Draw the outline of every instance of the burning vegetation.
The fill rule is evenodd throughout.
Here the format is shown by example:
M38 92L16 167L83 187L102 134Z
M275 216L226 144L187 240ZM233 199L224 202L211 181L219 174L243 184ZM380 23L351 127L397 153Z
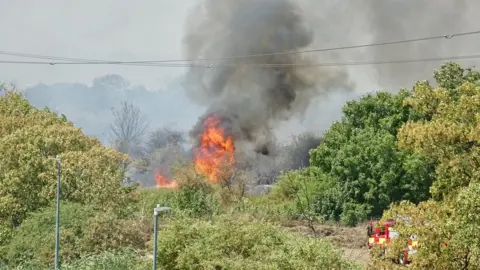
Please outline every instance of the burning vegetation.
M204 69L190 68L186 74L184 86L189 97L193 102L206 108L206 112L201 115L189 134L193 145L191 155L188 159L193 161L196 173L204 176L209 182L217 184L224 180L229 179L230 169L238 169L248 171L250 180L259 182L259 175L269 175L268 184L274 181L270 175L275 176L283 169L289 169L279 163L281 149L276 143L276 130L282 123L303 115L312 100L336 89L344 89L350 86L348 76L343 70L331 69L305 69L300 66L313 64L317 59L294 54L281 54L269 56L229 59L233 55L253 55L268 52L281 52L296 51L308 48L314 40L314 33L307 24L300 7L288 0L213 1L204 0L190 15L184 40L186 54L190 59L212 58L214 68ZM222 37L222 42L210 42L218 37ZM167 182L161 180L159 186L168 185ZM272 64L272 68L260 67Z
M161 170L157 169L155 169L154 178L155 176L156 184L157 188L178 188L178 184L173 180L171 180L166 176L162 172Z
M194 168L196 173L205 177L210 183L215 184L220 183L222 178L229 176L225 174L225 169L235 166L234 141L232 136L227 135L225 129L221 127L221 120L217 115L212 114L205 118L201 128L202 132L198 135L198 139L196 145L193 150L193 157L192 157ZM154 176L157 188L178 188L178 183L174 179L170 179L165 171L155 167L154 172Z
M234 151L234 145L232 137L225 135L225 130L219 126L221 122L219 118L215 115L211 115L204 120L203 125L203 130L198 147L194 149L194 161L197 172L205 176L211 183L219 183L219 172L224 165L233 166L235 162Z
M303 50L309 47L314 40L314 33L306 21L302 10L294 1L284 0L261 0L225 1L203 0L191 13L188 20L184 40L186 56L190 59L212 58L208 62L197 60L200 64L211 63L213 68L202 68L190 67L186 75L184 87L190 99L197 104L205 107L206 111L191 130L190 136L194 143L193 157L198 173L205 175L211 182L218 183L219 178L227 179L228 175L218 176L221 165L251 172L251 181L257 180L254 174L267 172L277 162L278 148L276 134L278 128L282 123L304 115L309 105L315 98L323 96L335 89L344 89L350 86L347 74L343 70L333 69L306 69L301 66L313 64L317 59L296 54L281 54L244 58L232 58L231 56L262 54L266 52L285 52Z

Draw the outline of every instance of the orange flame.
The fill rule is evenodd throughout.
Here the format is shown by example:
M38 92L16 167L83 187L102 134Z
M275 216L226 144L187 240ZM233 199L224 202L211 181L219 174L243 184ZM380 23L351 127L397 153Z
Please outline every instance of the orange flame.
M159 169L155 169L155 179L157 184L157 188L178 188L178 184L174 181L173 180L169 180L168 177L164 176Z
M218 173L220 166L227 162L231 164L235 163L234 152L234 145L231 137L226 137L223 129L218 126L220 123L220 119L214 115L207 118L204 122L204 131L201 138L199 147L194 150L195 157L194 160L197 172L203 175L213 183L219 183Z

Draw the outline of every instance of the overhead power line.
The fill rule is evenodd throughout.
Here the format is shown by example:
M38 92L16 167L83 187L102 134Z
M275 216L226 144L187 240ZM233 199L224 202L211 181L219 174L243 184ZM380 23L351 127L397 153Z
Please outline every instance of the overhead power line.
M145 66L149 66L182 67L189 67L193 65L189 64L183 64L165 63L151 64L147 63L143 64L134 64L118 62L106 62L108 61L103 62L99 61L99 62L62 62L40 61L26 61L4 60L0 60L0 64L20 64L43 65L49 65L53 66L58 65L124 65Z
M72 58L53 56L40 55L5 51L0 51L0 55L5 55L29 58L64 61L64 62L85 63L119 64L120 65L129 64L127 65L146 64L168 63L181 62L186 62L207 61L222 60L243 59L259 57L283 55L301 54L308 53L344 50L371 47L390 45L433 40L442 39L451 39L454 37L467 36L480 34L480 30L474 31L427 37L402 40L356 45L338 47L315 49L296 51L268 53L233 56L209 58L187 59L156 60L138 61L118 61L100 60L77 58ZM51 63L55 65L59 63Z
M452 56L446 57L437 57L427 58L409 59L370 61L358 61L342 62L322 63L300 64L250 64L228 63L204 65L198 64L184 64L162 63L131 64L131 65L149 67L181 67L204 68L214 68L229 67L242 66L264 68L298 67L326 67L345 66L368 65L395 64L442 61L455 60L480 59L480 54L478 55ZM113 63L105 62L92 63L76 62L63 62L53 63L45 61L4 61L0 60L0 64L19 64L42 65L115 65L118 63L112 62Z

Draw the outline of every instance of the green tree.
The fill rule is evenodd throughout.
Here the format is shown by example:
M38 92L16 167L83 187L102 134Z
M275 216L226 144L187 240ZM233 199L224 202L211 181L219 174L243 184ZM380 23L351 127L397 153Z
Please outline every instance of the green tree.
M7 91L0 99L0 168L0 245L4 244L9 238L13 228L18 227L30 213L55 202L56 186L56 167L54 158L60 154L62 161L62 200L80 203L89 203L100 209L116 209L122 212L128 211L127 204L135 198L133 188L123 187L122 183L126 166L129 162L128 157L110 148L103 147L99 141L85 135L62 115L61 117L47 109L40 110L33 107L28 102L20 93L13 91Z
M480 79L479 72L468 71L469 75L460 80L458 74L464 74L465 71L455 64L448 64L443 66L441 70L436 72L436 76L443 79L438 83L451 88L434 88L426 82L420 82L413 88L414 96L406 100L405 104L425 115L430 115L431 120L427 122L423 121L410 121L402 127L398 135L400 147L429 157L437 162L436 173L437 179L434 183L431 190L432 194L436 199L440 199L460 187L466 186L471 182L480 180L480 161L479 157L480 151L480 86L474 83ZM454 83L464 83L453 88ZM449 82L446 78L452 78Z
M430 190L433 198L417 205L407 202L397 204L384 214L384 219L394 218L399 221L397 228L401 237L395 240L396 244L391 245L397 249L389 254L398 255L405 246L408 235L413 234L417 235L422 245L414 259L412 269L480 269L480 237L478 226L480 219L479 211L480 207L480 97L479 73L471 70L464 70L454 63L446 63L435 74L439 87L434 88L426 82L418 82L413 90L413 95L405 101L405 105L411 107L417 113L428 117L428 121L411 121L405 124L398 133L400 147L428 157L436 162L436 178Z
M345 213L343 217L335 216L353 225L370 214L379 216L393 202L403 200L419 202L428 198L428 192L433 178L434 164L422 156L411 151L403 151L398 149L396 136L399 128L410 119L418 119L418 115L408 107L403 106L404 100L412 94L408 90L403 90L395 95L382 92L368 95L357 101L348 102L343 109L344 117L339 121L333 124L323 137L320 146L310 151L311 159L311 166L334 178L338 182L328 196L338 193L344 193L345 197L333 196L343 200L333 205L344 204L341 211ZM324 200L325 196L319 195L319 199ZM360 215L355 218L355 212Z
M480 233L478 229L480 218L478 211L480 204L480 184L476 183L460 189L457 195L448 197L441 201L428 200L417 205L407 202L398 203L391 209L385 212L383 219L397 219L395 230L399 232L400 237L393 239L388 259L396 259L406 246L409 235L416 235L421 246L413 257L412 269L480 269ZM380 265L385 265L385 261L379 261L374 262L375 270Z

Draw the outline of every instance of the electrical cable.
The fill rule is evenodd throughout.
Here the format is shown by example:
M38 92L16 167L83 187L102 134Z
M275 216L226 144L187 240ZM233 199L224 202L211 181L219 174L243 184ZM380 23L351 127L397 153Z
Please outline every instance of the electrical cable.
M446 57L418 58L420 59L409 59L369 61L341 62L322 63L300 64L241 64L237 63L229 64L230 63L205 65L195 64L173 64L169 63L145 64L131 64L131 65L147 67L180 67L203 68L214 68L244 66L248 67L269 68L296 67L330 67L347 66L370 65L397 64L442 61L476 59L480 58L480 54L478 55L450 56ZM43 65L114 65L119 64L116 62L99 62L95 63L75 62L58 62L36 61L8 61L0 60L0 64L20 64ZM121 63L126 65L125 63Z
M297 51L270 53L244 55L240 56L233 56L209 58L187 59L158 60L136 61L115 61L99 60L76 58L72 58L52 56L41 55L4 51L0 51L0 55L16 56L18 57L33 58L49 60L55 60L79 63L93 63L116 64L149 64L164 63L185 62L206 61L240 59L260 57L270 56L285 55L321 52L341 50L361 48L380 46L409 43L413 42L426 41L440 39L451 39L455 37L474 35L480 34L480 30L474 31L427 37L402 40L356 45L337 47L316 49Z

